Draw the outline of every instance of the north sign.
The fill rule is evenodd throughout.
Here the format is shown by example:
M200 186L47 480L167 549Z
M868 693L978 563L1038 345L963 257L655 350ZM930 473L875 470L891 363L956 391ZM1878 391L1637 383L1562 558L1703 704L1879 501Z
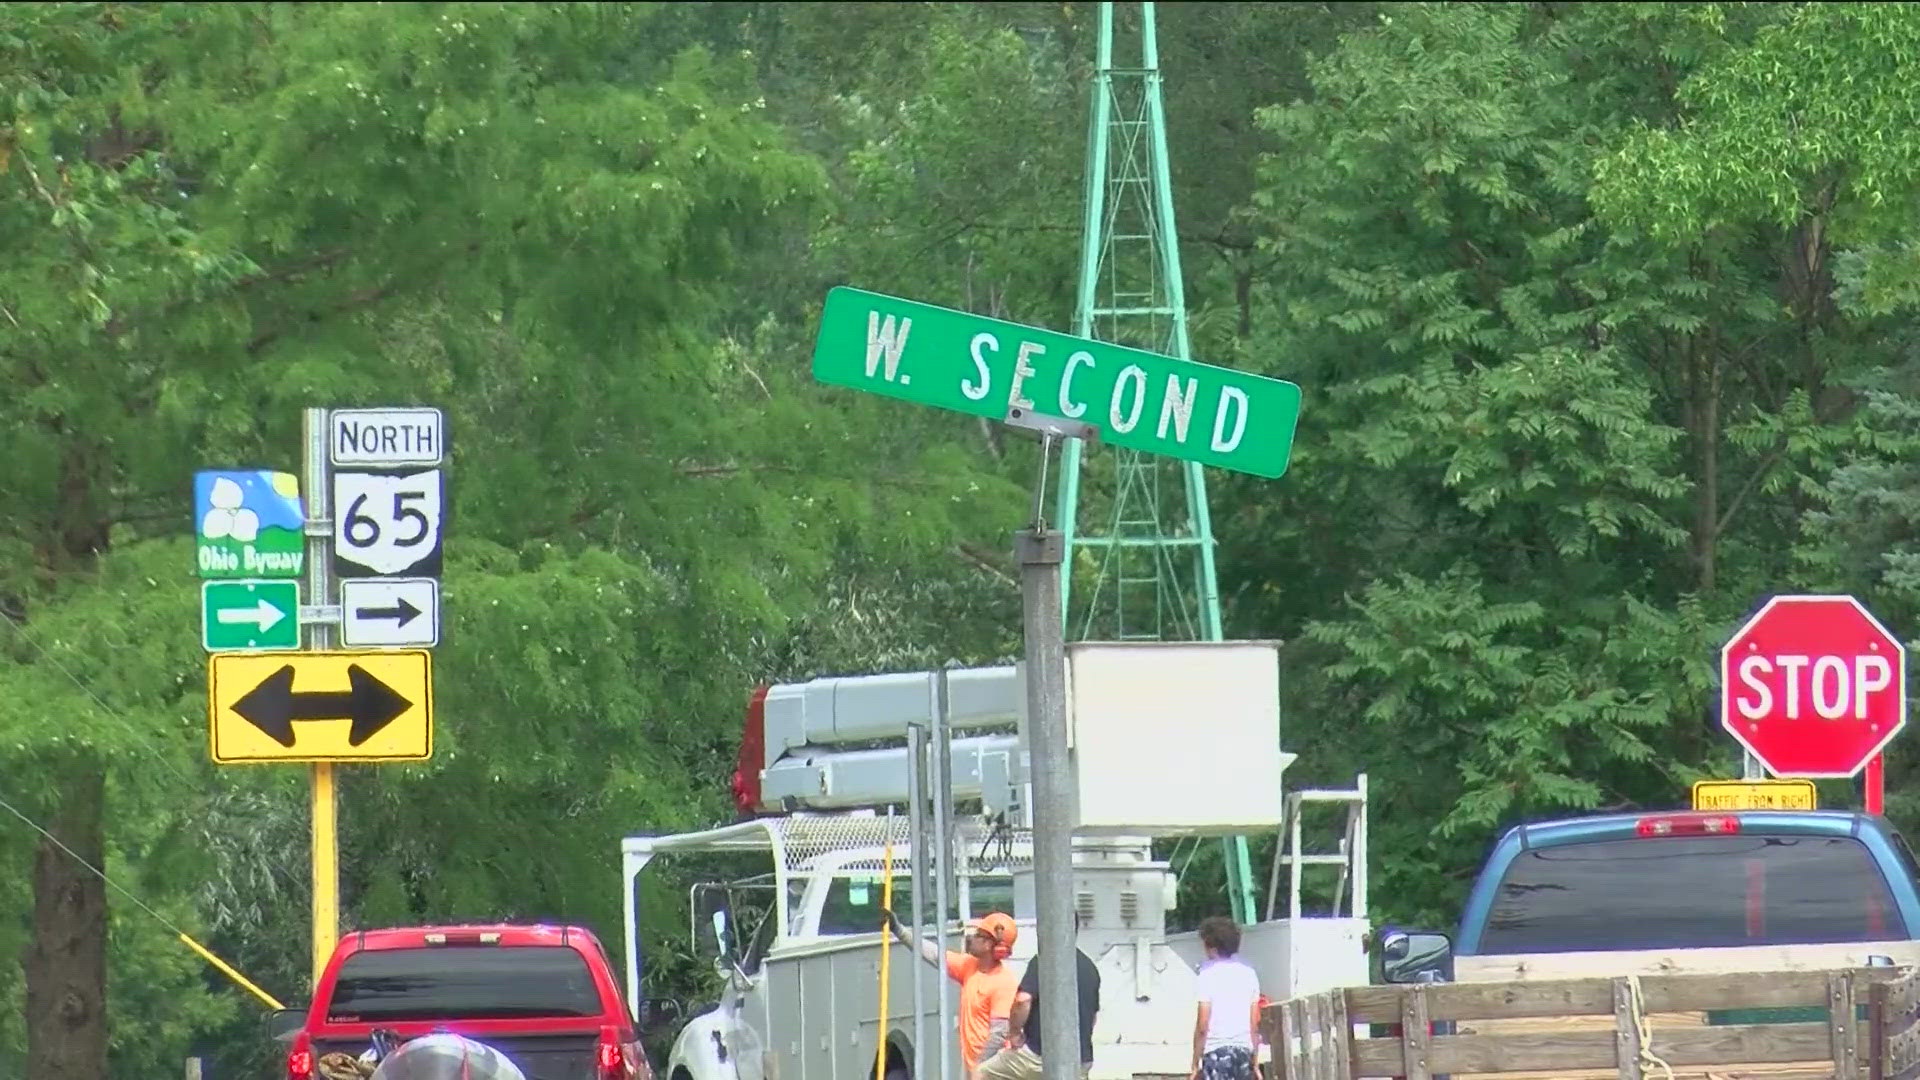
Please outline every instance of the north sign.
M1031 412L1091 426L1104 443L1270 478L1280 477L1287 469L1301 402L1301 388L1290 382L844 287L828 293L813 357L812 374L820 381L998 421Z
M299 583L291 580L243 579L227 581L205 581L202 585L203 646L208 652L298 649L300 642Z
M329 455L332 465L355 467L430 466L442 464L445 454L445 425L443 412L436 408L332 409L329 418Z
M210 755L216 763L279 762L356 762L426 760L432 756L432 696L430 654L416 651L352 651L252 654L218 652L209 658Z
M1905 646L1851 596L1775 596L1723 646L1720 668L1722 725L1774 775L1786 777L1849 777L1858 773L1904 727L1906 716Z

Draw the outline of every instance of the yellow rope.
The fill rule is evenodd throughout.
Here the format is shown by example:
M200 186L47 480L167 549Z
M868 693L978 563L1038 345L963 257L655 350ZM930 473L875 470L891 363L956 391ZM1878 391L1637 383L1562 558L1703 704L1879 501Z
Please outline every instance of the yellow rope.
M112 889L119 893L160 924L175 933L178 939L228 977L274 1010L285 1008L280 1001L247 979L231 966L195 940L136 895L105 874L102 869L81 856L59 838L0 796L0 809L10 813Z
M877 1011L880 1019L878 1026L874 1080L884 1080L888 1029L891 1018L889 1006L890 958L891 934L883 915L881 934L881 950L879 970L879 1007ZM893 891L893 874L892 813L890 809L887 817L888 829L884 851L882 893L882 909L891 912Z
M1630 1005L1638 1036L1639 1060L1643 1074L1651 1067L1663 1071L1667 1080L1674 1080L1675 1074L1671 1065L1651 1050L1652 1028L1645 1014L1642 988L1638 975L1627 975Z
M254 995L271 1008L277 1010L286 1008L281 1002L249 980L227 963L182 931L177 933L179 940L236 983Z

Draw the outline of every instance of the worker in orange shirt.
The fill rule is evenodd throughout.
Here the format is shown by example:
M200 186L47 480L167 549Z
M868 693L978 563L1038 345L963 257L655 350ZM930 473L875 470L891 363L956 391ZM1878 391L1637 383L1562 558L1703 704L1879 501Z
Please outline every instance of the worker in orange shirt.
M963 941L964 952L942 951L937 941L920 940L889 910L885 912L889 929L901 942L915 948L930 965L943 966L948 976L960 985L958 1021L964 1068L970 1077L979 1064L994 1056L1006 1043L1011 1011L1019 981L1004 961L1010 956L1018 928L1011 916L998 912L988 913L968 923Z

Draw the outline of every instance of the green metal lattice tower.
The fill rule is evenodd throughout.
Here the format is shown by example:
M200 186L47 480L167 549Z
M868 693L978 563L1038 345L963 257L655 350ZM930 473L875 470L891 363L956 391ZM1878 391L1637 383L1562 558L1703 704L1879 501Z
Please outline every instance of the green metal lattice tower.
M1205 478L1200 465L1111 447L1088 447L1072 438L1064 446L1058 507L1067 553L1062 588L1067 640L1221 640L1223 635ZM1080 278L1074 334L1185 359L1191 355L1171 185L1167 135L1153 2L1139 4L1138 64L1115 65L1115 3L1099 6L1097 61L1092 99ZM1229 893L1236 919L1244 925L1256 921L1255 890L1245 837L1224 839ZM1074 582L1083 577L1092 583L1077 603Z

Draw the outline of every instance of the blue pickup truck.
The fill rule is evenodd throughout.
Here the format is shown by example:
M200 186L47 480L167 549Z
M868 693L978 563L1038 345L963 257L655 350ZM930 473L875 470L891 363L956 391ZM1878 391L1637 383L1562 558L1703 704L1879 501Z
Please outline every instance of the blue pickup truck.
M1884 818L1841 810L1817 811L1669 812L1596 816L1516 826L1498 840L1470 893L1455 935L1385 930L1380 936L1381 976L1387 982L1454 981L1456 960L1530 954L1908 942L1920 937L1920 867L1907 843Z

